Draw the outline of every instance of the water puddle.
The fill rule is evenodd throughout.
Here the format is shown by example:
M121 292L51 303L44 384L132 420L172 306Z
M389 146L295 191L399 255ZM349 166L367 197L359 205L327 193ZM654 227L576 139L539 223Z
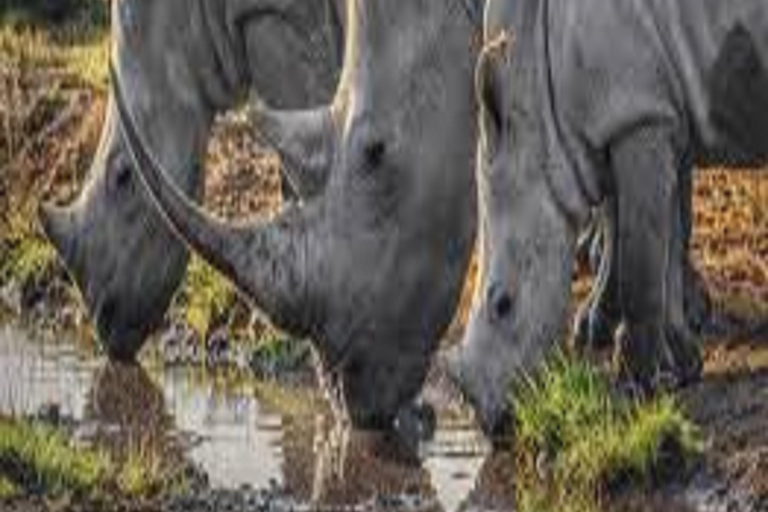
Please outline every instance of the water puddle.
M280 487L298 502L353 505L391 496L409 496L445 511L460 511L474 491L489 449L482 437L468 422L442 422L433 440L421 447L419 460L404 460L390 442L370 433L335 433L321 399L311 389L287 388L188 366L167 367L144 361L140 367L111 364L66 339L40 340L13 326L0 327L0 415L55 415L63 425L71 424L76 438L103 444L118 455L138 443L160 449L165 457L190 460L205 473L212 487L235 489L246 487L256 489Z

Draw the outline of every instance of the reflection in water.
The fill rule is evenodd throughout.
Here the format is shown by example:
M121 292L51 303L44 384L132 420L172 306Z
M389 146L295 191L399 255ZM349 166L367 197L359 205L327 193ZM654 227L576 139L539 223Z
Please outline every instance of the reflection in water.
M435 439L423 447L419 459L403 451L394 440L379 434L337 431L329 426L330 416L317 403L311 391L280 388L273 398L260 386L245 378L236 382L189 367L142 366L107 363L65 342L38 342L16 329L0 327L0 414L30 415L51 404L57 405L63 417L74 419L78 438L99 443L119 458L137 448L159 455L163 463L177 464L189 458L206 473L212 486L236 488L246 484L256 489L279 486L298 502L333 508L342 505L380 504L386 510L482 510L476 504L503 511L500 489L511 488L511 478L494 479L485 475L495 473L494 456L483 464L486 448L479 433L465 426L439 427ZM475 479L482 464L481 479Z
M246 385L229 386L223 385L221 380L206 374L199 368L172 367L158 372L158 379L164 391L170 413L184 437L190 439L190 458L203 468L213 486L235 488L245 485L261 488L270 486L274 480L280 483L281 446L281 416L275 412L266 410L254 397L251 389Z
M30 339L16 329L0 326L0 414L29 415L51 404L56 404L62 416L81 418L94 370L98 367L99 362L90 357L81 355L72 344L61 343L56 340L45 342Z
M487 456L477 477L473 488L458 510L463 511L511 511L515 509L515 489L513 476L514 468L514 455L511 451L492 452Z
M326 506L359 504L373 501L396 504L400 501L408 501L412 508L422 510L435 510L434 491L428 474L414 454L409 453L391 436L379 433L352 431L345 429L331 429L331 433L317 432L315 469L312 502Z
M163 393L140 365L106 362L95 373L83 414L83 424L86 430L81 435L107 450L114 460L123 461L130 456L139 456L167 465L179 465L183 459L181 448L172 435L173 427L172 418L167 414Z

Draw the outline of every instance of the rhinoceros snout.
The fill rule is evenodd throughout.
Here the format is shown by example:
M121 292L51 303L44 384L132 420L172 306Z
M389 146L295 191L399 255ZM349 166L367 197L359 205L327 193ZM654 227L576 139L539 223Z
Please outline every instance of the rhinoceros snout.
M439 364L452 382L474 410L477 423L485 435L495 443L499 442L509 437L513 426L513 415L508 403L498 392L498 387L489 383L480 366L467 360L466 350L458 345L447 350L440 355ZM487 356L492 357L492 353Z
M130 362L134 361L143 343L146 333L141 323L135 324L120 308L118 301L108 297L97 300L94 317L97 334L100 341L110 359L122 362Z

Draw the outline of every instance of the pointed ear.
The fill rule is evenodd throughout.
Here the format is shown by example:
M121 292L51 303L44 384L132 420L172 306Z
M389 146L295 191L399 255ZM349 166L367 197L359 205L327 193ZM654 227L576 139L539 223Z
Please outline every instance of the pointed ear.
M476 91L478 104L480 108L481 132L486 144L492 148L496 146L502 133L505 115L503 102L504 70L508 62L511 45L511 38L507 32L503 32L491 40L483 49L478 59L475 78Z
M255 106L250 111L250 118L258 134L279 153L286 176L300 197L306 199L314 196L323 190L333 163L336 145L336 131L332 107L320 107L315 109L295 111L281 111L270 109L264 106Z

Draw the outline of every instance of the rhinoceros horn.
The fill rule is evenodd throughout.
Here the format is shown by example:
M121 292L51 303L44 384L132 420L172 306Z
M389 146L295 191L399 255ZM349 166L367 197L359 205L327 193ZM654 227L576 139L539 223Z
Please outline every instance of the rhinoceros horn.
M307 323L303 321L307 266L310 259L307 253L310 246L307 242L308 223L302 209L290 209L268 223L258 222L234 225L226 224L187 200L181 191L165 177L165 171L149 152L142 136L138 131L125 99L118 74L112 66L110 70L121 127L136 168L144 170L140 174L167 221L186 243L231 280L266 313L277 326L298 334L306 333Z

